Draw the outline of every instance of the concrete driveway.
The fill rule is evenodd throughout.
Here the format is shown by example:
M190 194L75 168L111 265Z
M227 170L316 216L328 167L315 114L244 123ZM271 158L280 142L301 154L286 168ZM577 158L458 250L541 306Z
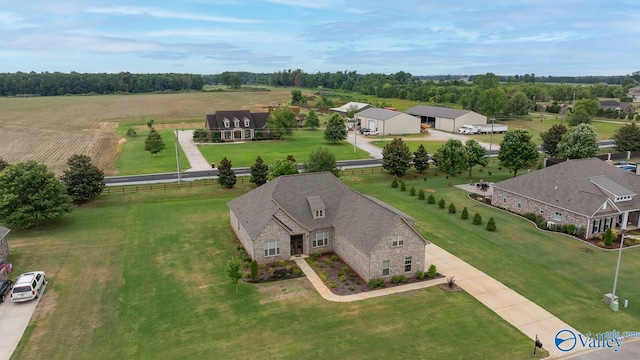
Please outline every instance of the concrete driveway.
M45 284L42 288L38 299L31 301L20 303L13 303L8 298L5 302L0 304L0 360L6 360L10 359L18 344L45 290L47 285Z
M210 170L211 166L204 157L199 150L198 147L193 140L193 136L194 130L178 130L178 140L181 146L182 150L188 159L191 167L187 171Z

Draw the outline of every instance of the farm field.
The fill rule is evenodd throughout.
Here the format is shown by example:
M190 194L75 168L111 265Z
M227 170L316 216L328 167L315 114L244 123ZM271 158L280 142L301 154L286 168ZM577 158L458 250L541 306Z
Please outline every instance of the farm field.
M59 176L66 167L66 161L73 154L80 153L90 156L96 165L104 169L108 176L116 173L116 159L119 153L119 146L125 139L117 134L118 124L144 124L148 119L153 119L158 123L157 127L163 123L172 123L179 126L182 121L189 123L195 120L198 125L191 128L203 128L206 114L214 112L219 109L246 109L263 110L261 106L281 104L291 98L290 90L282 89L277 91L261 92L233 92L121 95L76 96L16 98L0 98L0 130L4 140L0 148L0 157L11 163L29 160L34 160L46 165Z
M48 359L179 358L252 358L258 356L269 358L330 358L361 359L364 352L383 358L474 358L480 353L490 359L524 359L545 358L544 350L533 356L529 339L465 292L446 293L436 287L353 303L334 303L323 300L304 278L268 284L239 283L237 296L225 273L226 261L237 252L229 224L226 203L252 187L239 186L231 190L214 187L199 187L153 192L103 196L57 221L48 223L38 230L12 232L11 244L16 272L36 267L46 269L50 284L14 357L21 359L38 359L46 352ZM345 180L351 184L363 179L354 177Z

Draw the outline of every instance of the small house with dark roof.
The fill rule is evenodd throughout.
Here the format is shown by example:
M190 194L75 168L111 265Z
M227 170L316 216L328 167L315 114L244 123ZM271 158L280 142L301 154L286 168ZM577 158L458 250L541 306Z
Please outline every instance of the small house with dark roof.
M361 128L364 129L376 130L382 135L390 135L413 134L420 133L420 119L402 112L388 109L374 108L369 108L356 113L355 117Z
M630 113L635 113L636 109L632 103L624 102L620 102L612 100L602 100L598 102L599 108L603 110L612 110L621 113L629 114Z
M414 228L415 220L406 214L374 198L360 193L346 186L330 172L281 176L229 202L231 226L250 257L260 263L270 263L316 253L333 252L339 256L366 281L373 278L386 278L398 275L415 277L417 270L425 271L425 248L428 243Z
M404 111L408 114L419 118L422 124L426 124L435 129L451 132L455 132L464 125L483 125L487 124L487 117L469 110L464 110L441 107L419 105Z
M227 110L225 111L218 111L213 114L206 115L205 129L209 138L218 138L224 141L239 141L252 140L256 138L262 138L267 137L268 131L266 128L269 112L255 112L253 113L249 110Z
M640 175L620 169L597 158L570 160L523 175L494 184L493 189L492 204L518 214L532 213L542 216L548 224L561 225L573 225L584 229L585 238L591 238L603 233L610 227L619 230L640 228Z

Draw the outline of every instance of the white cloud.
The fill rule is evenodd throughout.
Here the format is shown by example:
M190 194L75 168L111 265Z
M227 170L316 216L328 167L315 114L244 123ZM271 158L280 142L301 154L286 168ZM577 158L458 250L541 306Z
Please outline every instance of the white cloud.
M251 19L230 17L184 13L158 9L153 8L133 7L120 6L120 7L89 8L84 11L88 13L101 14L111 14L133 16L146 16L158 18L189 20L226 23L245 24L260 23L263 21Z
M23 18L15 14L6 12L0 12L0 29L7 29L11 30L27 28L31 27L35 27L36 25L31 23L25 22Z

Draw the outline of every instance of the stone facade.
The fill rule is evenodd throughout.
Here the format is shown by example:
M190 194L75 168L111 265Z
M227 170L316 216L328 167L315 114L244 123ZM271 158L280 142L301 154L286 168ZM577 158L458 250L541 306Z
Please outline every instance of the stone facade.
M7 233L8 235L8 229L0 227L0 261L8 261L9 257L9 253L8 238ZM5 235L3 229L7 229L6 233Z

